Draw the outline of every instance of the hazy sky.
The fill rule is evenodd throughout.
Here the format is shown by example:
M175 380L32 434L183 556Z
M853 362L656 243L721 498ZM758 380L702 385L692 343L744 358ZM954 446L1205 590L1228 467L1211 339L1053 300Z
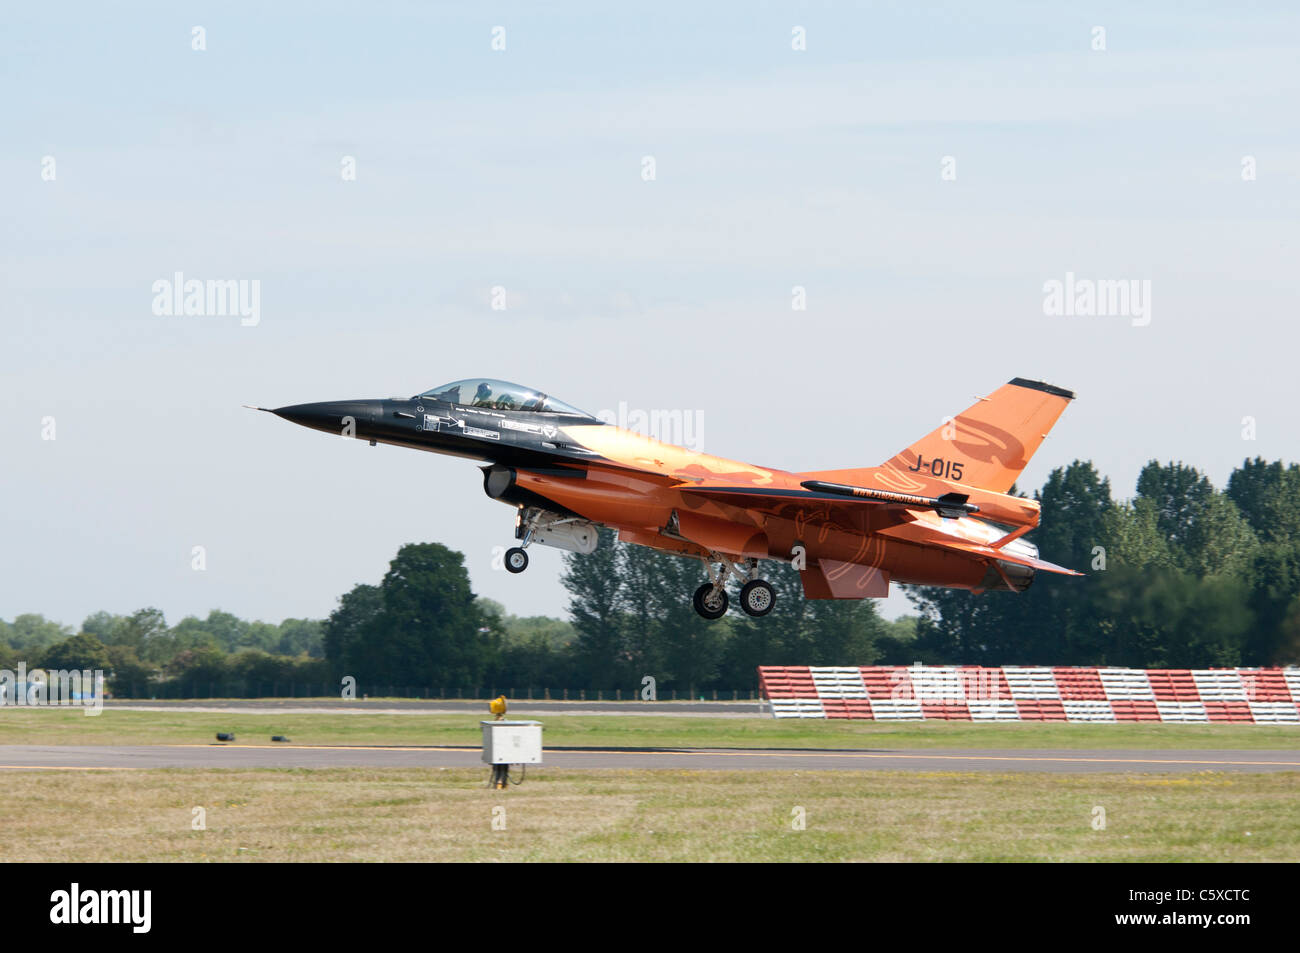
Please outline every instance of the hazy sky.
M1181 459L1221 482L1246 456L1297 457L1300 174L1300 15L1291 4L917 4L245 4L11 5L0 38L0 258L0 619L31 611L74 625L91 611L160 606L170 621L218 607L249 618L324 617L352 584L378 581L403 542L436 540L465 553L474 588L520 614L564 613L560 552L539 547L522 577L492 569L492 548L512 544L512 510L486 497L470 462L334 438L240 407L409 394L476 375L516 380L586 409L681 410L703 421L703 450L791 471L875 465L1014 375L1042 379L1079 393L1020 483L1036 489L1054 466L1091 458L1125 498L1147 459ZM152 283L180 271L188 278L260 281L260 318L154 315ZM1075 279L1150 282L1149 318L1044 314L1044 283ZM191 570L192 546L206 547L207 570ZM506 288L506 311L490 308L492 287ZM806 288L807 310L792 310L793 287Z

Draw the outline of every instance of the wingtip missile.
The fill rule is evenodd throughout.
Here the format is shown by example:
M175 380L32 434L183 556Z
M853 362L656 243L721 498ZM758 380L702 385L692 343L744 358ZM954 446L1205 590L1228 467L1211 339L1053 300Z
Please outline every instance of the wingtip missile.
M936 498L913 494L875 489L815 480L801 481L802 487L811 491L831 494L878 502L933 509L946 518L958 518L979 512L979 507L968 502L969 495L951 492Z

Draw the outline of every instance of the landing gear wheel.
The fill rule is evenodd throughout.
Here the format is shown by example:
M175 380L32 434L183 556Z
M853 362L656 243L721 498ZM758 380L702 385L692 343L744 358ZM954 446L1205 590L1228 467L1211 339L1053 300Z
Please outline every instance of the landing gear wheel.
M729 597L724 589L719 589L715 595L714 586L710 583L705 583L696 590L693 597L693 605L698 614L704 618L712 620L719 618L726 614L729 604Z
M510 572L516 574L521 573L528 567L529 561L529 557L524 549L518 547L514 547L507 550L505 554L504 561L505 568Z
M740 601L741 607L746 614L755 617L765 616L771 611L775 603L775 593L770 584L763 580L752 580L744 585L740 592Z

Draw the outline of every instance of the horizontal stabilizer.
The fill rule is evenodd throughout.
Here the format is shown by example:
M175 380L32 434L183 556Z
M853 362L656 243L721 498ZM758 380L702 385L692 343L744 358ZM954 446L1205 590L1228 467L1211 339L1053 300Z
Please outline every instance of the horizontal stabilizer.
M941 541L932 539L926 541L926 545L989 558L993 560L1015 564L1043 571L1061 574L1080 576L1084 574L1047 561L970 541L947 539Z

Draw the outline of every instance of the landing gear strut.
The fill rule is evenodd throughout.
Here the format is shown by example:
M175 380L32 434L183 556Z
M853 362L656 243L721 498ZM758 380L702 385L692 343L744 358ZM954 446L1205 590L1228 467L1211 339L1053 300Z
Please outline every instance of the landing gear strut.
M713 552L704 561L710 580L695 591L693 598L693 605L698 614L707 619L713 620L724 616L729 606L729 599L725 586L727 579L733 577L742 584L740 595L740 606L745 613L754 617L760 617L770 613L775 603L775 592L769 583L757 577L758 561L750 557L739 564L724 554Z
M534 532L540 523L540 511L527 511L521 508L517 516L516 529L516 537L522 541L520 546L511 548L506 551L504 559L505 568L512 574L518 574L523 572L528 568L529 558L526 550L532 541Z

